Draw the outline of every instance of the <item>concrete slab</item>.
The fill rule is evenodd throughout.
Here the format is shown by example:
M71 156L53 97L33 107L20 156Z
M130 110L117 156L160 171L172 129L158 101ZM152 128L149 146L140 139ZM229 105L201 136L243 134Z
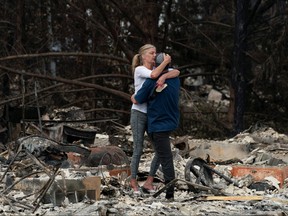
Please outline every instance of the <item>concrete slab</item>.
M203 141L199 142L192 142L190 139L188 143L189 145L189 149L192 149L189 153L190 156L195 157L206 158L208 153L209 157L210 155L210 160L213 161L225 161L235 159L242 159L248 157L249 153L249 148L250 148L249 144L239 144L222 142L218 141L206 143L203 144Z
M86 198L93 200L99 200L101 191L100 192L101 181L101 177L97 176L88 176L90 177L74 178L56 178L55 180L45 195L42 201L44 203L53 203L54 206L59 206L64 201L66 196L68 198L69 202L73 203L80 202ZM13 189L22 191L27 194L39 191L47 182L49 178L27 178L16 184Z

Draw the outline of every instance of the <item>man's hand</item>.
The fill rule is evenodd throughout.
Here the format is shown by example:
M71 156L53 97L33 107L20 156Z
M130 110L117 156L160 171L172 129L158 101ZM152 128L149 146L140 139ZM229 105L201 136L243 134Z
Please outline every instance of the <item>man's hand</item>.
M157 83L157 86L163 86L164 82L165 84L166 76L163 75L159 77L156 83Z

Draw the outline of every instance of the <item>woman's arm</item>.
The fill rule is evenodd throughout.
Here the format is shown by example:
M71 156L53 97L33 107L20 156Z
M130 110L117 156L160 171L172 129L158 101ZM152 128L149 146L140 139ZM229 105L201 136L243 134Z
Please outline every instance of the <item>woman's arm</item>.
M158 78L165 68L171 61L171 56L167 54L164 54L164 59L163 61L159 66L152 70L152 72L150 76L150 78L154 79Z
M165 82L165 80L170 78L174 78L178 76L179 76L180 72L179 70L175 69L174 69L170 71L166 73L165 73L159 77L158 81L157 79L157 84L158 86L162 86Z

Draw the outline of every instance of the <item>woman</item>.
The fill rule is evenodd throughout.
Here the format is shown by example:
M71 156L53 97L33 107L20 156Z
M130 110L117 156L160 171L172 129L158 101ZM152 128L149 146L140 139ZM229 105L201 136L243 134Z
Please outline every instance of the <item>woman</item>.
M164 54L164 58L162 63L157 67L155 68L156 47L150 44L146 44L140 48L138 53L133 57L132 64L132 72L134 75L134 79L135 95L142 85L147 78L157 79L157 85L161 88L164 84L166 79L176 77L181 73L177 70L172 70L167 73L161 75L166 66L170 64L171 58L168 54ZM137 179L137 174L139 166L141 156L143 151L144 135L147 128L147 103L139 104L133 102L133 97L131 97L133 104L131 110L131 116L130 120L133 137L133 143L134 147L131 162L131 174L130 185L135 195L141 194L138 184ZM144 192L154 192L153 180L160 163L157 157L154 157L151 165L149 175L142 188Z

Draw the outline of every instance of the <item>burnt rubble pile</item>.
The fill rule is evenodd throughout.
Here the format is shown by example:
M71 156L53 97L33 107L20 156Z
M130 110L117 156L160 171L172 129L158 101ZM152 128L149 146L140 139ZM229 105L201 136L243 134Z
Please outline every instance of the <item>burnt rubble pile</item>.
M42 125L30 122L26 126L25 134L8 143L3 143L0 158L0 183L1 215L131 215L259 215L288 215L287 198L288 170L287 162L288 138L285 134L280 134L268 127L253 128L230 139L218 141L213 140L195 139L189 136L177 137L171 137L171 145L173 152L176 178L172 183L176 188L174 201L167 202L164 197L164 192L166 187L163 183L163 174L160 167L155 177L156 194L144 194L135 197L129 188L130 162L133 148L133 141L130 126L123 126L119 124L114 124L114 134L99 133L99 129L89 122L85 122L85 116L82 111L76 108L58 111L58 114L51 114L42 119ZM153 153L149 139L146 139L144 152L140 164L138 177L140 185L147 177Z

